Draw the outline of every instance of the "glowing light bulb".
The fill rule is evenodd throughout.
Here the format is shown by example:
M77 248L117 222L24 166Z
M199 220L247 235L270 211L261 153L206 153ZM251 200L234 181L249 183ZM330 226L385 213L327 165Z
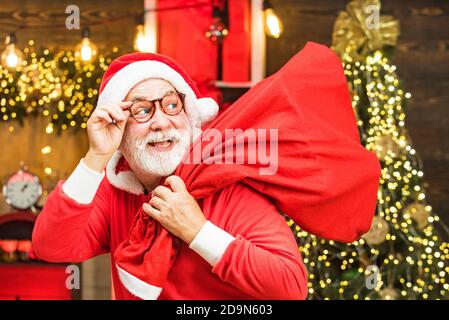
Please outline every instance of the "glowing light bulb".
M82 39L78 46L77 47L76 52L76 56L80 58L83 62L90 62L95 57L97 53L97 49L96 45L91 42L90 37L90 32L88 28L84 28L82 32Z
M279 38L283 31L283 26L281 21L274 11L272 6L269 1L264 1L263 6L265 18L265 30L267 35L274 38Z
M48 124L45 130L47 134L51 134L53 131L53 124L49 123L51 124Z
M81 59L84 61L88 61L92 59L92 49L89 44L88 41L89 41L88 39L84 39L83 42L83 44L81 48Z
M150 48L149 43L150 45L150 41L148 38L145 33L144 26L143 24L140 24L136 26L136 34L134 42L134 49L141 52L150 52Z
M10 52L9 52L6 58L7 65L10 67L15 67L17 66L19 61L19 57L17 55L14 51Z
M6 49L2 52L1 57L1 62L4 67L11 69L15 69L21 66L23 59L23 55L21 51L15 46L16 38L14 34L11 34L6 37Z
M50 146L46 146L41 149L41 153L44 155L46 155L51 153L51 148Z

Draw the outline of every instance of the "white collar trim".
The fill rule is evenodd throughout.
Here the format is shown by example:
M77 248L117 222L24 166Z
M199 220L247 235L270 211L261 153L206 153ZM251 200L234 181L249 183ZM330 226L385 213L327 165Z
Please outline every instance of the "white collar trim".
M122 155L118 149L113 155L107 165L106 170L106 174L107 178L112 185L117 188L124 191L137 195L144 193L144 187L132 171L121 171L116 174L116 167Z

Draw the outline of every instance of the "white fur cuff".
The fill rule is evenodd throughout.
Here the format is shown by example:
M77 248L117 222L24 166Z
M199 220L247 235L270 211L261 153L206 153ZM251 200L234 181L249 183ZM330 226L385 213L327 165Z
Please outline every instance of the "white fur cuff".
M87 204L91 203L94 198L100 184L106 173L99 173L91 169L84 164L83 160L82 158L78 165L70 176L64 183L62 187L63 192L68 196L79 203L83 204Z
M207 221L203 226L197 235L191 243L189 247L196 252L213 266L215 266L221 258L225 252L230 243L236 238L230 234L209 221Z

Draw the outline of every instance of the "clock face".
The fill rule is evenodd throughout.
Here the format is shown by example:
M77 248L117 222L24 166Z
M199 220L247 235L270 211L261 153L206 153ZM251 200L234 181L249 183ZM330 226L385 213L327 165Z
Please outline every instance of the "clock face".
M42 193L42 188L40 183L38 177L35 176L25 171L20 170L9 178L5 184L3 188L3 192L7 203L15 208L20 209L28 209L37 203Z

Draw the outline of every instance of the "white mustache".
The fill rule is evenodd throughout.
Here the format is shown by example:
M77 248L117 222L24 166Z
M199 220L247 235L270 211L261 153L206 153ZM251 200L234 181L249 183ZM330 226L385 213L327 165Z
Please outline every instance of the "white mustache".
M178 141L181 139L181 135L178 131L174 129L170 129L168 130L151 133L145 138L143 142L146 144L149 143L156 143L165 141L169 141L173 142Z
M188 149L189 145L189 133L187 130L171 128L163 131L150 132L144 137L140 139L130 136L126 137L123 147L128 156L133 163L147 172L161 176L167 176L172 174L181 161L183 156ZM165 141L169 140L177 141L169 152L162 152L148 148L148 144Z

